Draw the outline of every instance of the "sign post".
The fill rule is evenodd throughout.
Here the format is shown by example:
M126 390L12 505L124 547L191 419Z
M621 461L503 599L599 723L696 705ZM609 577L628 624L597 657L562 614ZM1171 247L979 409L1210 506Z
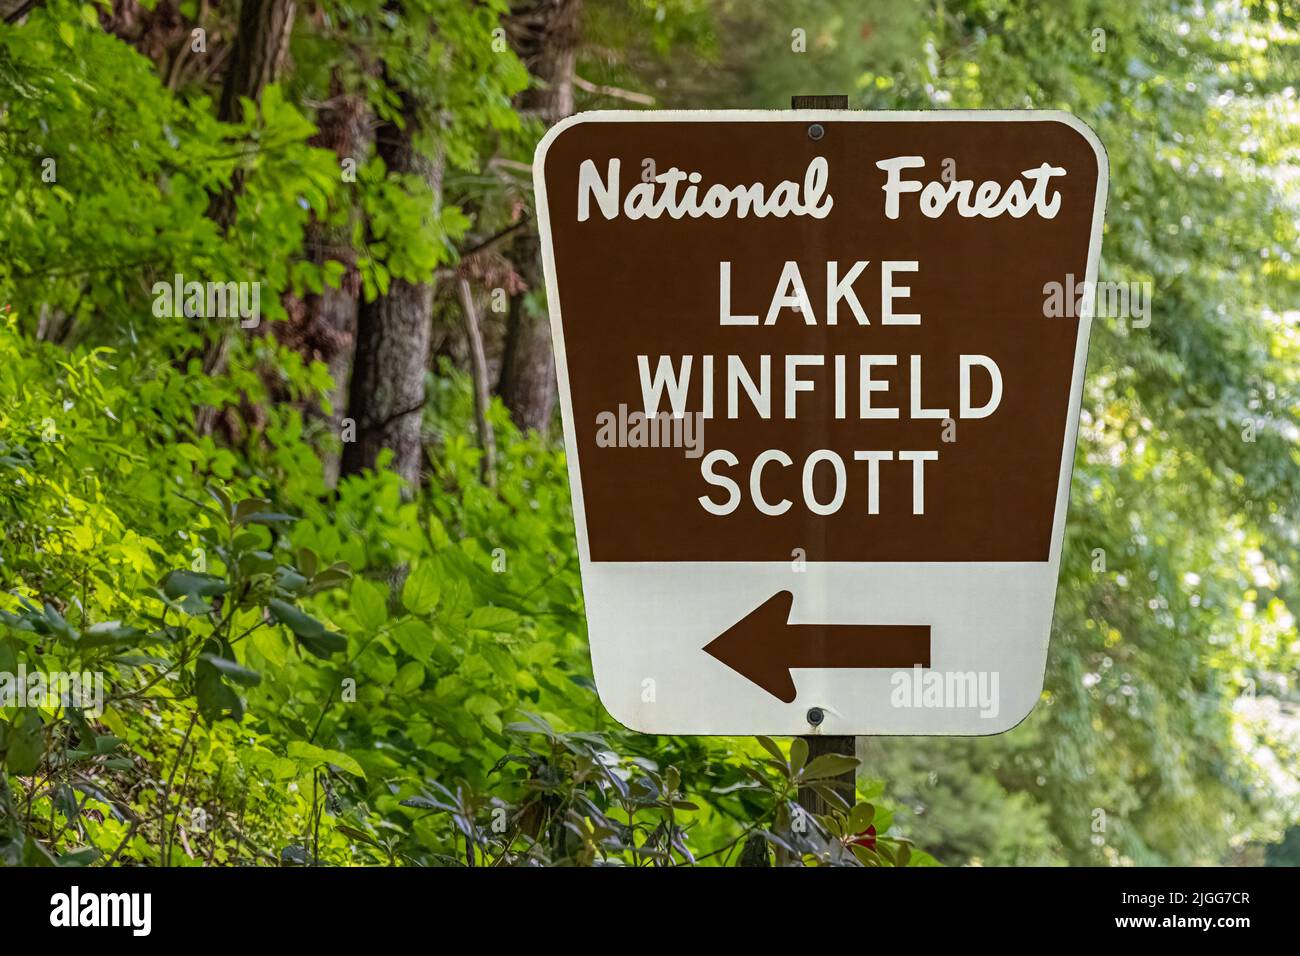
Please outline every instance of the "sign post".
M856 758L856 739L853 735L805 735L808 746L808 761L827 753ZM848 110L848 95L797 95L792 97L791 107L796 110L809 109ZM798 796L798 801L805 811L815 816L827 812L826 802L822 796L810 787L801 787ZM850 806L856 802L856 771L851 770L829 781L844 797ZM813 709L808 716L808 724L816 726L825 718L819 710Z
M612 112L581 114L554 126L537 148L534 176L594 675L603 704L624 725L653 734L810 734L828 746L856 734L988 734L1008 730L1028 714L1041 694L1077 429L1107 182L1106 156L1092 131L1067 113L1018 111L853 112L823 106L788 111Z

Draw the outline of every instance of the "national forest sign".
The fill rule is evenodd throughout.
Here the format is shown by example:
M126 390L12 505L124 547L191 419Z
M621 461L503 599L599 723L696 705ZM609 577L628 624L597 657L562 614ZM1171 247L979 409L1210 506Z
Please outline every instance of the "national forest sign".
M594 672L601 699L614 717L634 729L663 733L807 733L814 708L831 734L985 734L1015 726L1040 696L1060 560L1107 186L1106 156L1092 131L1067 114L1044 112L866 113L802 110L775 112L615 112L582 114L556 126L537 148L534 175ZM1063 285L1079 293L1069 310L1047 301Z

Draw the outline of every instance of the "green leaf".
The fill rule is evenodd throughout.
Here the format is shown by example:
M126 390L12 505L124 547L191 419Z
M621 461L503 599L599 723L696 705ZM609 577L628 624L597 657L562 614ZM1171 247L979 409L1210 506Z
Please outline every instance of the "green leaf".
M381 849L383 849L382 845L370 835L354 827L344 824L336 824L335 830L359 842Z
M256 512L246 517L239 523L246 524L269 525L271 524L293 522L299 520L296 516L281 513L265 512Z
M418 615L426 615L432 612L437 605L441 590L439 581L431 563L424 563L413 569L405 581L402 592L402 604L410 613Z
M894 817L893 811L884 806L877 805L877 811L873 823L877 831L877 835L883 835L889 830L892 825Z
M445 809L444 805L426 796L417 795L400 801L401 806L419 809Z
M216 641L210 640L205 643L203 651L195 665L195 693L199 712L206 722L213 724L227 717L238 723L244 714L244 701L223 679L222 672L207 659L218 655L219 647Z
M273 572L276 568L276 563L273 555L267 551L258 549L245 552L238 558L238 565L240 572L248 578L258 574L267 574Z
M271 500L255 497L242 500L234 507L234 523L238 525L244 522L248 516L271 507Z
M199 659L206 662L218 670L223 676L232 681L243 686L255 686L260 683L261 677L259 673L236 662L212 653L204 653L199 656Z
M325 634L325 625L295 606L279 599L270 599L267 604L273 617L280 623L290 628L293 633L301 638L318 638Z
M803 769L800 779L805 782L836 777L854 770L859 764L857 758L839 754L824 754L815 758Z
M342 585L352 579L352 574L346 566L332 566L317 573L312 577L308 590L310 595Z
M239 502L234 511L233 523L238 526L251 524L256 525L269 525L279 523L290 522L298 520L295 516L266 510L271 504L270 500L258 498L250 498Z
M11 674L17 670L17 658L18 644L11 638L0 639L0 673Z
M20 776L29 776L35 772L40 763L44 748L43 725L39 712L32 708L25 708L20 716L15 717L9 727L7 751L5 757L5 765L11 773Z
M305 770L329 764L356 776L365 777L364 770L355 759L340 751L322 748L305 741L291 741L288 745L287 752L288 756L298 761Z
M852 853L862 865L870 867L878 867L882 865L881 857L872 850L870 848L853 843L850 847Z
M792 772L798 774L804 767L807 761L809 750L809 745L807 740L801 737L796 737L791 741L789 762Z
M60 612L52 605L45 603L42 614L35 622L38 633L52 633L60 637L70 640L76 640L79 636L79 632L69 624Z
M423 684L425 677L425 669L419 662L409 662L399 670L393 684L393 690L400 694L407 694L417 689Z
M428 624L418 619L407 617L389 631L389 635L401 650L411 657L422 662L428 662L434 646L434 638L432 630Z
M319 635L310 636L306 635L297 635L298 642L311 653L318 658L325 659L336 653L346 652L347 646L347 640L344 635L331 632L326 632Z
M23 840L21 865L25 867L51 867L56 865L56 861L47 849L35 837L28 837Z
M224 517L228 520L233 516L233 506L230 498L223 490L214 486L208 486L207 490L209 494L218 504Z
M817 781L806 784L825 801L829 807L840 812L847 813L850 808L850 804L842 790L824 781Z
M65 853L57 857L56 866L61 867L81 867L88 866L100 857L101 851L93 847L89 847Z
M475 607L469 615L466 624L468 628L499 632L508 632L517 628L519 617L517 613L507 608L492 606Z
M194 597L198 598L216 596L226 593L229 589L229 584L224 579L214 575L183 570L173 570L162 580L161 587L168 598L176 600L186 597Z
M275 582L278 589L291 595L298 595L305 591L308 583L306 578L295 569L281 565L275 569Z
M83 647L109 646L115 644L132 642L145 632L137 628L123 625L120 621L98 622L86 630L78 643Z
M388 621L387 602L387 589L380 585L359 577L353 583L351 590L351 608L362 628L373 633L385 625Z
M876 813L876 807L870 803L858 803L849 814L849 830L855 834L863 832L871 825Z
M756 738L760 744L774 759L783 764L787 763L786 755L782 751L778 744L769 737L761 735Z

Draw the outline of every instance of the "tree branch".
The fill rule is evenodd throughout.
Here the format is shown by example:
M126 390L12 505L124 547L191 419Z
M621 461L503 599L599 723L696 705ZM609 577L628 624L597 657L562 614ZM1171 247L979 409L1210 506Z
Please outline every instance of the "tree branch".
M24 16L44 0L25 0L16 9L5 16L5 23L12 25Z
M647 106L654 105L656 101L653 96L612 86L592 83L575 74L573 78L573 84L578 88L586 92L615 98Z

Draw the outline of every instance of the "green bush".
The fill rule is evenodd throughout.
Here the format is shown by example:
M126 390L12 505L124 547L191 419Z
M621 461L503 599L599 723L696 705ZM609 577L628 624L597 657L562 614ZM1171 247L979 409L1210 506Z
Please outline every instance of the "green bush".
M873 865L928 858L885 836L885 808L871 807L792 829L793 787L835 767L786 763L772 742L740 748L718 741L659 741L613 727L600 709L590 681L563 454L536 438L519 436L498 408L500 495L478 483L478 449L465 440L471 411L468 382L444 368L427 421L439 462L433 488L408 502L397 478L382 469L324 493L318 454L303 440L301 417L285 408L271 417L258 453L238 455L186 430L184 376L165 364L149 370L106 349L71 351L24 340L9 316L0 331L0 407L22 411L0 417L0 634L0 671L102 673L106 686L101 714L61 704L9 710L1 735L0 852L8 862L243 863L684 863L760 830L790 858ZM875 819L873 849L850 842ZM746 755L764 754L767 770L757 770Z

